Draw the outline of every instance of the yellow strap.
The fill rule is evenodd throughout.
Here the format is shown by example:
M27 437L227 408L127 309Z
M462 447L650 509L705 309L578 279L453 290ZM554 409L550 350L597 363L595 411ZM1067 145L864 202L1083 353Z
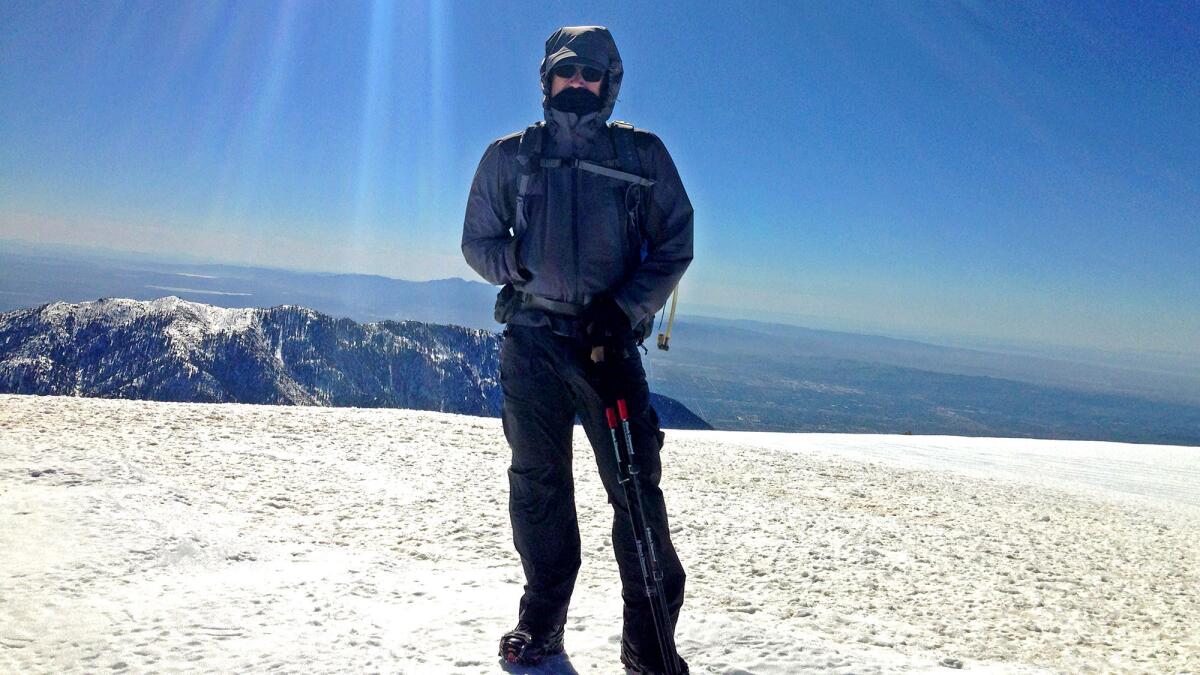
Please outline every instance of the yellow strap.
M672 297L671 307L665 333L660 333L658 337L658 348L662 350L669 350L669 342L677 305L679 292L678 285L674 290Z

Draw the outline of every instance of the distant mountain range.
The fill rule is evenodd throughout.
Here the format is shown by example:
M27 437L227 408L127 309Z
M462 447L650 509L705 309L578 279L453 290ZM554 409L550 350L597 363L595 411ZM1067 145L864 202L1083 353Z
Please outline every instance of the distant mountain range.
M406 408L498 417L502 405L498 377L499 336L489 331L408 321L361 324L296 306L280 306L267 309L215 307L170 296L152 301L107 299L75 304L61 302L0 314L0 393L49 394L174 401ZM679 402L652 393L652 400L665 428L711 428Z
M1200 445L1200 355L1181 353L1119 353L1028 345L949 346L887 337L744 320L715 319L680 315L669 353L652 348L644 359L652 389L679 402L717 428L749 431L899 433L1084 439ZM495 287L457 278L419 282L372 275L333 274L165 260L114 251L95 251L0 241L0 311L58 301L85 302L102 295L150 300L169 294L186 300L229 308L295 305L366 324L388 320L460 325L491 332L501 328L491 320Z

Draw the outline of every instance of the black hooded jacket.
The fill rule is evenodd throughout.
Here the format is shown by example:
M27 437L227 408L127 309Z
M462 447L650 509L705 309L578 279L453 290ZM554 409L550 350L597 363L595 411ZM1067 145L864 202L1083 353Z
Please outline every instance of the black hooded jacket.
M635 326L650 319L663 305L693 258L693 210L667 149L654 134L638 129L633 136L644 176L655 181L644 198L641 232L630 231L625 208L626 182L567 166L542 169L532 175L526 194L526 229L514 233L519 171L516 161L521 132L502 137L489 145L479 165L469 193L461 247L467 263L491 284L509 284L536 296L583 306L602 293L610 293ZM545 126L543 158L581 158L601 162L617 157L607 122L617 98L624 71L616 45L606 28L589 26L559 29L547 41L541 72ZM579 116L550 107L550 70L563 62L596 66L607 72L600 111ZM559 325L540 311L522 311L512 317L509 322L527 325Z

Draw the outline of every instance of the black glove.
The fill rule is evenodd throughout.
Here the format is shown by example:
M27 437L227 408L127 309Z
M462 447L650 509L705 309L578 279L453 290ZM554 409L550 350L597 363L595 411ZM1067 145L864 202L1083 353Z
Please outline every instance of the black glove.
M632 329L629 318L612 297L608 295L602 295L595 298L580 317L586 343L592 347L603 346L617 353L623 348L625 341Z

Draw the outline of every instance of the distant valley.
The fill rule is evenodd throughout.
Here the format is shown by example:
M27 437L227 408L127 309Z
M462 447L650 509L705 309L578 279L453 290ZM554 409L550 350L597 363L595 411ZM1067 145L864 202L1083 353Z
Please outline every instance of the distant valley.
M678 321L669 353L650 348L645 359L652 389L674 399L718 428L769 431L833 431L1095 439L1200 445L1200 360L1187 355L1108 354L1078 350L991 350L941 346L916 341L751 321L683 316ZM84 301L106 296L148 300L168 295L224 307L264 307L287 303L364 323L388 320L411 320L494 331L501 328L490 319L495 288L482 283L455 279L415 282L370 275L338 275L222 265L184 263L29 247L0 250L0 312L57 300Z

